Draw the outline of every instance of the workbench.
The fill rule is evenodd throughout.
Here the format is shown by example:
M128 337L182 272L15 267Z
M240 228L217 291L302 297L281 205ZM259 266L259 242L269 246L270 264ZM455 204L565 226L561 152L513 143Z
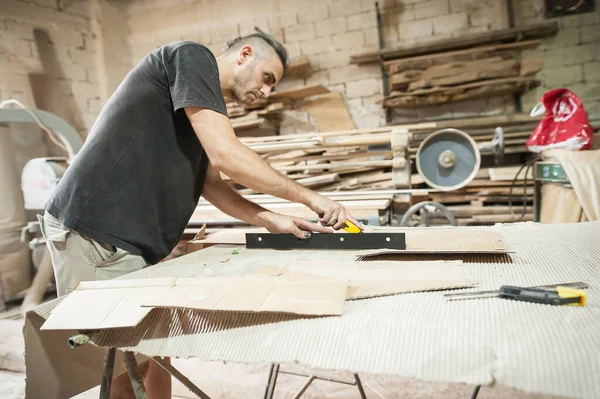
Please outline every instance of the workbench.
M27 397L34 397L50 374L64 378L54 389L72 394L100 383L106 347L153 357L173 357L245 363L273 363L270 384L277 366L294 363L321 369L347 370L353 373L377 373L432 381L461 382L476 386L497 384L536 393L581 398L600 398L600 334L600 221L574 224L548 225L525 223L484 227L444 227L444 229L463 229L498 232L510 254L502 258L482 256L466 258L464 265L467 276L480 284L469 291L498 289L503 284L530 286L581 281L589 284L587 305L583 307L541 305L494 298L447 302L442 291L396 295L345 302L343 315L338 317L302 317L286 314L237 314L216 325L206 313L188 310L174 310L169 313L151 313L137 327L86 333L99 348L89 344L73 349L68 349L67 340L78 331L38 331L58 301L43 304L27 315L25 330L27 370ZM237 276L259 267L266 259L279 261L282 268L295 260L318 262L328 258L356 262L355 251L295 251L249 250L238 246L234 255L232 246L218 245L137 272L121 278ZM34 361L32 351L43 351L50 359L43 364ZM65 386L75 380L79 381L77 389ZM42 371L43 366L55 368L51 371ZM46 397L53 397L48 388Z

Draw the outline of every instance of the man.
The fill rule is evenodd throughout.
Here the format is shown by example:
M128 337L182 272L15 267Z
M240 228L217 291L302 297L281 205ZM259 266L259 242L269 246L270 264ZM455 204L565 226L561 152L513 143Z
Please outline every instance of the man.
M205 46L191 42L179 42L164 46L150 53L128 74L104 107L93 126L83 147L61 180L46 207L46 214L39 218L51 253L59 296L73 289L80 281L110 279L157 263L168 255L177 243L201 195L225 213L254 225L262 226L274 233L290 233L304 239L314 232L325 233L342 228L348 219L359 226L343 206L316 193L278 173L237 139L227 115L224 96L245 104L250 104L268 95L282 77L288 62L287 52L282 45L266 34L258 33L233 40L217 59ZM249 188L306 205L319 216L320 225L298 218L272 212L244 199L220 179L220 171ZM170 377L151 361L146 370L146 387L151 398L170 397ZM126 381L113 384L114 396L133 394Z

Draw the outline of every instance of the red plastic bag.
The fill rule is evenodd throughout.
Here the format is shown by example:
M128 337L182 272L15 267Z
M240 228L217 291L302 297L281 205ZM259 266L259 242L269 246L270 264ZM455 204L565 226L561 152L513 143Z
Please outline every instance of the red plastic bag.
M546 111L545 115L527 141L526 146L530 151L538 153L551 148L558 148L572 150L585 150L592 147L593 128L589 124L588 118L580 98L567 89L561 88L548 91L539 99ZM538 106L531 111L533 116Z

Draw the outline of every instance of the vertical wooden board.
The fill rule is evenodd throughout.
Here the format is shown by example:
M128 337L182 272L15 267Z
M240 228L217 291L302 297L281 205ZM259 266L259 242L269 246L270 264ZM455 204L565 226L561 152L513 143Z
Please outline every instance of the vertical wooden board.
M314 100L303 104L295 109L307 111L315 121L320 131L336 131L357 129L350 115L340 92L331 92L320 96Z

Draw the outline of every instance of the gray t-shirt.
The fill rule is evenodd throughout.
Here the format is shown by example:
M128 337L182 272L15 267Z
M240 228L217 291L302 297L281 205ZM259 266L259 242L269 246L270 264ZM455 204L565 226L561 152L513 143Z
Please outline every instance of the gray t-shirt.
M157 49L150 53L128 74L104 107L90 131L87 140L61 180L46 207L47 211L66 226L102 243L109 244L143 257L150 264L155 264L168 255L178 242L200 198L209 162L208 158L187 117L183 108L189 106L206 108L227 115L226 105L220 88L219 73L215 57L205 46L192 42L176 42Z

